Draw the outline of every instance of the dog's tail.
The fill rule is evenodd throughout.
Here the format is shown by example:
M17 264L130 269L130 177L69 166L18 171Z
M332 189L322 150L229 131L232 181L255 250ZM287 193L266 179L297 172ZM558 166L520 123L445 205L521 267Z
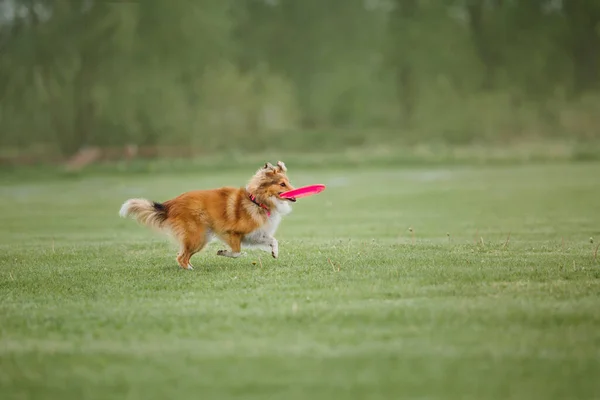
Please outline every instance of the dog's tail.
M167 219L167 208L163 204L143 199L128 199L122 206L118 214L123 218L128 217L133 217L140 223L154 229L159 229L163 228Z

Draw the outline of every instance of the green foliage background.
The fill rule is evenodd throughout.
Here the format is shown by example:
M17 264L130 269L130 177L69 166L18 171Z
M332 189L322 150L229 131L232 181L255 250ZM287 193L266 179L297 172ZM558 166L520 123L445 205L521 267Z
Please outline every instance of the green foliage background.
M420 143L469 144L505 144L528 140L559 140L582 143L600 138L600 2L596 0L300 0L198 0L192 1L0 0L0 146L2 153L37 152L65 157L85 146L178 146L201 154L235 149L248 151L271 148L299 151L375 145L391 146Z

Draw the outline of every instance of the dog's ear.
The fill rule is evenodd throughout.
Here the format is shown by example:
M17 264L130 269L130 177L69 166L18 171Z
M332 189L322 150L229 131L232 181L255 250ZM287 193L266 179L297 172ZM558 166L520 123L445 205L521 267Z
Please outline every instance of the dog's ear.
M286 166L285 165L282 161L278 161L277 164L279 172L286 172L287 170Z
M273 165L271 163L267 162L264 166L263 169L267 170L272 169L274 169Z

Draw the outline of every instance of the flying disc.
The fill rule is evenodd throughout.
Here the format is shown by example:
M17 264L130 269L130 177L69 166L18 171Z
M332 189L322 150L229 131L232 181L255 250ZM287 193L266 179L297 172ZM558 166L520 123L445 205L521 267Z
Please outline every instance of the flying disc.
M305 197L320 193L325 189L325 185L319 184L311 185L302 187L289 191L280 194L280 197L285 198L298 198Z

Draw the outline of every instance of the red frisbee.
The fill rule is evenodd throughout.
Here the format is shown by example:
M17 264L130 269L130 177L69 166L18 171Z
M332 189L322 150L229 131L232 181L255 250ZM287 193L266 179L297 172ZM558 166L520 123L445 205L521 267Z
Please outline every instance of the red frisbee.
M298 198L305 197L320 193L325 189L325 185L321 184L311 185L302 187L289 191L280 194L280 197L285 198Z

